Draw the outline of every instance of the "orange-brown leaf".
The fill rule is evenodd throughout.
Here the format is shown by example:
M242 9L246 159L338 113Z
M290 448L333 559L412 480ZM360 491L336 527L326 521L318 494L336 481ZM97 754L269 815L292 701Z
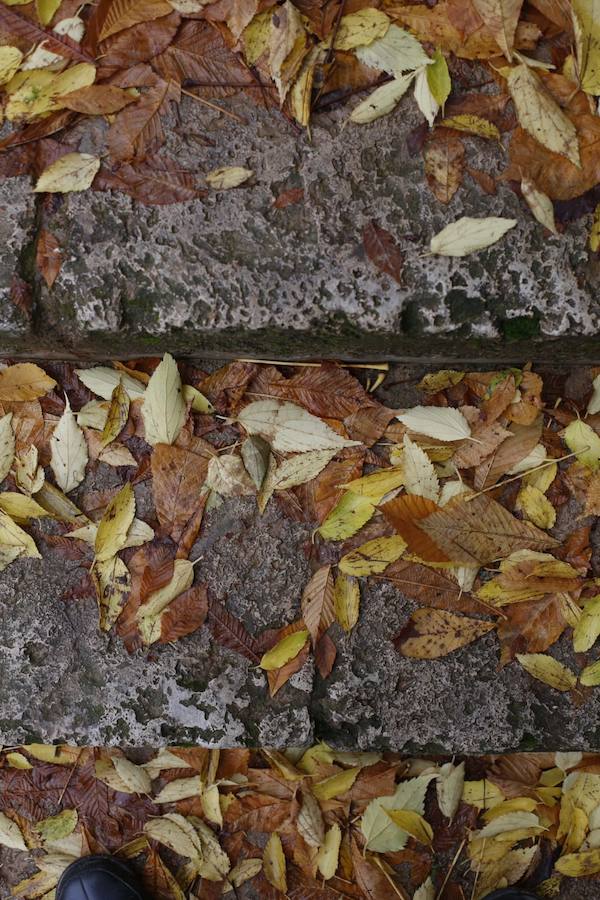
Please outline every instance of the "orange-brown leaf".
M391 277L398 283L402 283L402 273L404 262L404 256L391 234L372 220L363 230L363 244L367 255L376 267Z
M432 139L425 145L424 154L424 169L427 182L433 193L439 201L445 204L449 203L461 184L463 178L465 149L463 144L459 137L446 129L441 129L434 132Z
M63 258L59 243L54 234L44 228L40 231L36 251L36 265L48 288L52 288L62 266Z

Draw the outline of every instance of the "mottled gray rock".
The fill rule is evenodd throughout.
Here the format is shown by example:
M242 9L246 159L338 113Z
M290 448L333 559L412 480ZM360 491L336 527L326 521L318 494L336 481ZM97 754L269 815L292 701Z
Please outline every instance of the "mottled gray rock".
M20 561L0 575L0 738L3 744L39 738L48 741L63 739L84 743L135 745L186 742L210 743L219 746L266 744L284 746L304 744L312 739L309 705L313 671L299 672L283 696L269 701L265 675L244 658L216 645L207 627L178 643L128 655L120 640L99 633L95 600L62 600L62 594L85 574L77 562L69 562L39 541L44 559ZM306 538L306 530L281 519L273 508L255 529L255 512L246 504L230 503L208 516L205 535L194 550L194 559L206 552L206 562L198 564L199 575L222 600L230 592L230 606L256 635L266 627L276 627L289 620L307 577L307 566L297 549ZM237 540L235 532L244 529L246 535Z
M6 182L0 182L0 342L4 349L25 348L31 347L33 342L26 339L30 331L28 315L16 305L11 295L18 292L18 281L24 278L28 263L27 250L34 228L34 200L29 179L19 178Z
M566 234L555 237L546 233L508 185L501 183L495 197L484 194L469 177L447 207L437 201L424 181L421 154L410 157L405 139L421 118L408 96L397 113L368 126L344 125L348 108L316 115L311 134L301 132L276 111L269 111L238 97L226 102L247 120L245 127L186 98L170 128L165 153L199 175L221 165L244 165L255 171L253 179L235 190L209 193L205 199L164 207L147 207L118 192L72 194L40 209L40 221L58 237L65 257L60 275L51 291L32 273L36 291L37 353L150 353L164 347L190 354L227 353L234 355L415 357L423 353L466 358L544 356L544 339L556 341L553 351L594 354L593 338L600 322L600 306L594 286L599 266L586 247L587 219L570 225ZM425 255L431 236L460 215L515 217L519 226L493 248L460 260ZM402 285L378 271L366 257L362 242L363 227L372 219L393 233L406 258ZM469 165L498 175L507 157L494 143L465 135ZM303 188L304 199L281 210L272 205L278 196L292 188ZM100 152L103 138L100 132L85 137L84 149ZM2 267L12 267L16 246L1 247Z

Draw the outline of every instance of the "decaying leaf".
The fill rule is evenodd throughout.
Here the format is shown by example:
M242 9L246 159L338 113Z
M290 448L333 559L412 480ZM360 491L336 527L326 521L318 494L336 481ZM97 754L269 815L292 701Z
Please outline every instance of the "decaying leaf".
M394 643L401 655L424 659L436 659L463 647L494 629L496 623L456 615L443 610L424 608L415 611L407 624L394 638Z

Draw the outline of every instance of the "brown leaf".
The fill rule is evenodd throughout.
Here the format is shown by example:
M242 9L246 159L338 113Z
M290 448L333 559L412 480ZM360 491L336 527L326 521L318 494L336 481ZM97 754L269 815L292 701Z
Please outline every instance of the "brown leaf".
M274 697L281 688L285 685L292 675L299 671L303 666L308 658L310 651L310 645L307 643L298 654L282 667L278 669L267 671L267 676L271 698ZM302 619L274 632L267 644L263 645L265 651L270 649L286 636L297 631L303 630L306 626ZM261 640L261 650L263 648Z
M528 456L540 440L542 429L542 421L541 416L536 422L525 426L514 424L510 426L511 436L503 440L495 451L476 468L474 475L474 486L478 491L496 484L503 475Z
M284 209L290 205L294 205L304 200L304 188L293 188L279 194L273 202L273 207L277 209Z
M111 171L104 167L101 168L94 182L94 190L118 190L147 205L167 205L206 197L207 191L196 187L196 174L181 168L173 159L157 155L147 157L144 161L135 161L131 163L124 163Z
M333 577L330 566L323 566L314 574L304 589L301 601L301 605L304 622L311 635L313 647L315 647L324 633L334 621L335 615L333 597Z
M126 106L136 101L136 98L121 88L106 84L94 84L61 97L60 101L65 108L88 115L106 115L118 112Z
M372 220L363 230L363 244L367 255L376 267L390 276L398 283L402 284L402 273L404 262L404 256L391 234Z
M248 69L240 63L236 56L227 46L219 30L204 21L188 21L183 26L167 49L152 60L153 67L163 78L182 84L196 85L195 92L199 96L209 99L230 96L245 88L252 87L252 93L261 96L263 92L257 88L257 83Z
M404 656L421 659L437 659L465 646L487 633L495 627L495 623L483 620L469 618L438 609L424 608L415 611L409 621L393 639L394 647Z
M205 457L174 445L156 444L151 458L153 498L158 519L168 535L175 541L179 541L188 522L201 503L200 491L206 477L209 459L209 450Z
M208 620L211 631L216 641L225 647L242 655L257 666L261 658L256 641L247 631L241 621L228 612L225 606L215 599L211 598L209 605Z
M545 651L560 637L567 625L562 613L562 604L559 597L554 594L550 594L542 598L508 605L502 609L505 618L500 619L498 625L498 635L501 645L500 665L505 665L515 658L516 653L540 653Z
M48 288L52 288L62 266L63 258L57 238L50 232L46 228L42 228L39 234L36 250L36 265L38 270L44 279Z
M223 415L231 415L238 410L239 404L247 389L249 383L258 371L258 366L253 363L235 361L226 365L207 376L195 385L200 392L205 395L219 413Z
M262 393L302 406L312 414L323 418L342 419L355 413L358 409L376 404L357 379L344 368L334 364L325 364L315 367L303 367L290 378L283 378L273 366L261 378L261 372L248 391Z
M83 50L78 43L67 36L57 34L51 29L46 30L34 21L24 17L11 8L0 4L0 33L6 36L17 38L24 42L29 47L45 42L45 49L68 59L92 63L93 59Z
M337 650L334 642L328 634L324 633L319 639L315 648L315 663L320 674L323 679L327 679L331 673L337 654Z
M110 36L141 22L146 22L170 14L173 10L172 6L165 0L113 0L113 2L109 5L99 33L99 40L103 41Z
M490 425L486 425L472 430L472 440L465 441L459 448L452 458L453 464L458 468L470 468L478 465L487 457L506 439L513 434L497 422Z
M469 594L461 591L457 582L445 573L443 569L433 569L423 565L400 559L389 566L381 577L392 582L404 595L424 605L440 609L470 613L481 613L486 611L485 605Z
M473 4L486 26L492 33L498 45L509 61L512 61L512 53L517 26L523 3L523 0L473 0Z
M314 480L295 489L294 494L299 500L308 520L321 524L337 503L343 492L341 485L360 476L363 466L364 453L360 450L357 454L353 452L346 458L339 461L335 460L329 463Z
M165 643L172 642L192 633L201 627L206 619L208 608L207 590L205 585L195 585L171 601L161 617L161 631L160 642Z
M451 562L450 558L441 549L416 523L424 519L439 508L435 502L419 495L412 495L404 494L380 506L382 512L395 529L406 541L410 552L427 562Z
M379 900L390 897L391 886L383 871L372 861L378 858L370 854L364 856L353 837L351 843L351 849L352 861L356 882L362 891L365 898L369 900Z
M99 70L97 80L105 78L119 69L130 67L138 63L151 60L166 49L171 43L176 33L180 23L180 15L174 11L169 14L148 22L143 22L115 35L103 42L102 54L99 60Z
M496 181L491 175L484 171L467 166L466 171L485 193L489 195L495 195L497 192Z
M171 82L160 81L148 89L136 103L117 114L108 132L107 141L110 154L117 161L127 161L134 159L142 160L156 153L164 141L164 134L160 117L166 111L169 102L178 99L177 89Z
M424 166L426 179L430 188L438 200L445 204L449 203L461 184L463 176L465 148L460 138L446 129L437 129L432 138L426 145L424 151Z
M173 543L156 539L145 544L136 551L129 561L128 566L131 576L131 588L128 600L117 622L117 632L123 639L126 647L130 652L142 645L138 629L137 612L142 602L152 593L165 586L172 579L174 564Z

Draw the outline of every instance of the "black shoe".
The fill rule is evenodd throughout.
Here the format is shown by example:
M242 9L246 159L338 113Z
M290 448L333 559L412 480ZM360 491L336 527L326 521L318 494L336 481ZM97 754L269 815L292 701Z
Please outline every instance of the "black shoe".
M539 896L526 891L521 890L517 888L507 888L497 890L483 898L483 900L540 900Z
M57 887L56 900L145 900L138 880L130 868L122 861L114 857L102 855L91 855L77 860L66 868L61 877Z

